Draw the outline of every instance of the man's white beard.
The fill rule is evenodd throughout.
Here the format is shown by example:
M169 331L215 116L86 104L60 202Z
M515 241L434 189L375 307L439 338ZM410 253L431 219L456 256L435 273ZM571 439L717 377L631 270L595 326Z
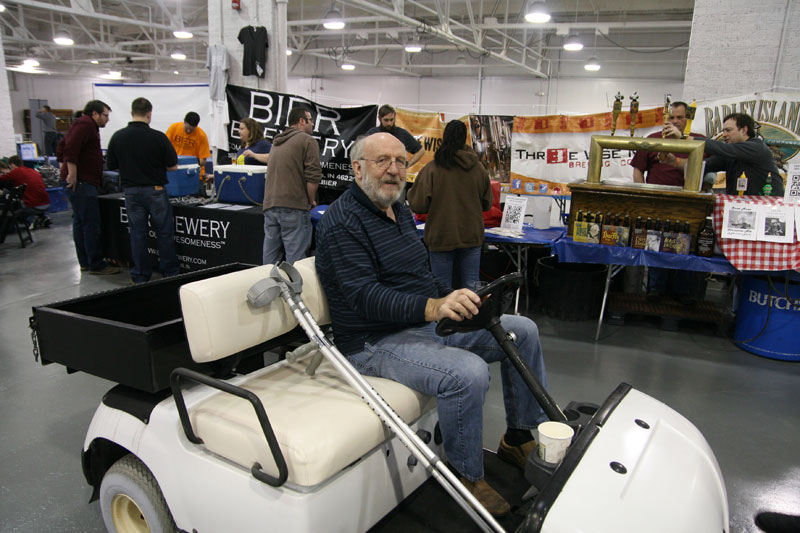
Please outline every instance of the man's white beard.
M402 195L403 189L403 183L401 179L396 193L390 193L382 191L380 187L382 183L389 181L386 174L380 178L376 179L371 177L365 167L363 177L359 185L370 200L382 209L386 209L399 200Z

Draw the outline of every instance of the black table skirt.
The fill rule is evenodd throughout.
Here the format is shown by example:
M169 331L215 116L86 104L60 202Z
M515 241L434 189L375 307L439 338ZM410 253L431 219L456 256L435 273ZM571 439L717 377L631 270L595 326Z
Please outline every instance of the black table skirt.
M194 271L235 262L258 265L262 263L263 229L263 217L261 208L256 206L241 210L231 210L207 208L190 205L173 205L173 215L175 226L175 246L182 272ZM127 217L122 194L113 194L99 197L102 233L103 256L122 265L131 265L130 239ZM157 271L158 261L156 241L151 229L149 246L153 266Z

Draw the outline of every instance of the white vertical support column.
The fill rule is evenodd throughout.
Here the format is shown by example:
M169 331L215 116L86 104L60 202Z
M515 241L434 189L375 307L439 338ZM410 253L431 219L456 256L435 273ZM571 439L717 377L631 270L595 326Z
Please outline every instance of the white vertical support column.
M286 52L288 39L287 26L287 4L288 0L275 0L276 6L276 15L273 20L274 36L273 45L275 54L274 58L276 81L276 91L285 93L287 90L287 59Z
M0 33L0 123L7 125L0 130L0 153L5 154L12 154L16 153L16 143L14 137L14 128L10 127L13 123L13 115L8 78L8 74L6 67L4 48L2 41L2 36Z
M208 0L209 26L209 44L222 44L229 54L230 64L228 83L234 85L271 90L278 90L279 70L286 72L286 37L285 14L283 20L283 38L279 36L276 0L240 0L241 10L232 9L230 0ZM266 73L264 79L254 76L243 76L242 71L243 47L238 40L239 31L246 26L263 26L267 29L269 46L267 54ZM284 73L283 79L284 88L286 77Z

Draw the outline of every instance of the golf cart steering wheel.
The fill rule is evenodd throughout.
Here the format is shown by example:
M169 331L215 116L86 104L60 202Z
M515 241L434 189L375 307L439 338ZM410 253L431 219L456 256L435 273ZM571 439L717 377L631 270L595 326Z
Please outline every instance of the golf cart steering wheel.
M437 336L447 336L457 332L467 332L487 328L494 320L499 318L508 307L513 299L514 291L521 285L523 278L522 272L515 272L501 277L475 292L483 300L478 314L469 319L458 321L446 318L439 321L436 328Z

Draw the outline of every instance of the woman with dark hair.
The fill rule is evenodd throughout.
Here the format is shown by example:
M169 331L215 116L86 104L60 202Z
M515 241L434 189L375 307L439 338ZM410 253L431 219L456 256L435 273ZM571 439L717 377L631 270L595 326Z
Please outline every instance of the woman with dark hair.
M239 130L242 146L237 154L236 161L237 164L253 165L266 165L268 161L271 144L263 138L263 127L256 121L249 117L242 120L239 126Z
M484 224L482 212L491 208L493 198L489 177L474 151L466 145L467 129L462 121L452 120L445 127L441 146L436 152L433 160L421 170L407 196L409 204L414 213L428 213L424 234L424 241L429 249L431 266L434 275L447 286L453 286L453 267L457 267L460 277L460 287L473 289L479 278L481 249L484 238Z

